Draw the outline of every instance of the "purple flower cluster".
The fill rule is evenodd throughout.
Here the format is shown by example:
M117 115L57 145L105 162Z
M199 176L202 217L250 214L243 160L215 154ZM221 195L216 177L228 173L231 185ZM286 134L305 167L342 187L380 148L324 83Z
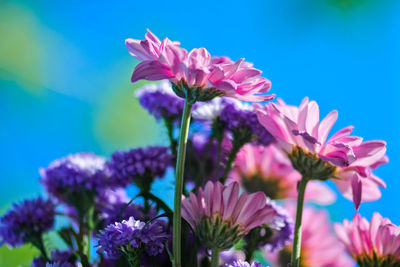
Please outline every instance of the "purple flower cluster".
M159 83L148 85L137 91L136 94L142 107L144 108L158 120L163 118L175 120L177 123L182 115L184 105L184 99L177 97L175 93L172 91L171 84L166 80Z
M274 252L283 247L288 243L293 240L294 226L293 220L286 209L278 205L274 202L268 199L268 203L267 204L274 208L277 212L275 222L269 226L272 233L269 239L265 244L267 249Z
M55 251L51 251L51 255L50 260L46 262L44 259L39 257L34 259L31 265L33 267L46 267L50 266L59 267L74 267L76 266L75 261L76 263L76 259L72 251L68 251L54 250Z
M66 194L71 192L92 191L97 193L103 190L107 186L109 185L109 172L106 166L106 158L98 156L92 153L78 153L76 154L72 154L54 161L46 168L41 168L40 173L42 178L41 181L51 195L61 200L65 200Z
M221 267L265 267L262 264L257 262L249 263L245 261L239 260L233 262L231 263L225 264Z
M273 137L259 122L256 114L254 111L252 106L246 104L239 101L232 101L225 104L220 117L221 121L225 123L226 129L232 132L240 128L247 128L255 137L254 141L258 144L262 145L267 146L273 141Z
M149 255L153 256L162 252L164 248L164 243L168 237L165 230L165 226L160 220L153 221L147 224L131 217L127 221L125 220L120 223L118 222L108 225L104 230L100 232L98 244L100 253L104 252L107 258L112 259L118 259L125 253L135 253L139 249L143 249Z
M128 186L133 180L136 184L141 185L147 181L151 182L155 177L163 177L167 169L172 163L172 158L167 147L159 146L149 146L151 147L133 149L126 151L118 151L112 154L109 166L112 171L112 178L113 184L117 184L121 186Z
M7 212L4 216L0 218L0 236L1 238L0 245L7 244L11 246L18 246L27 242L31 242L35 238L40 238L41 234L53 228L55 213L55 205L49 200L45 200L40 197L30 200L26 200L18 204L14 204L13 208Z
M115 222L119 222L123 220L127 220L131 217L134 217L135 219L143 221L147 219L153 218L157 215L157 211L152 207L150 207L150 210L146 213L143 206L139 204L135 204L131 203L131 204L127 206L127 203L123 202L108 205L102 209L102 215L104 219L104 225L112 224ZM122 216L120 215L122 211Z

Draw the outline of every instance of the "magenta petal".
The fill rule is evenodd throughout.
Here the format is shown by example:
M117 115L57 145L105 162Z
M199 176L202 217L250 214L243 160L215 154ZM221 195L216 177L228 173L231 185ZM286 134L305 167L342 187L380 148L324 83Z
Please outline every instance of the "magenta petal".
M353 200L356 210L358 210L361 202L362 194L362 183L360 179L357 175L354 175L351 181L352 190L353 196Z
M166 79L173 78L174 76L169 67L166 65L157 61L143 61L136 66L131 79L132 83L142 79L147 80L153 81Z

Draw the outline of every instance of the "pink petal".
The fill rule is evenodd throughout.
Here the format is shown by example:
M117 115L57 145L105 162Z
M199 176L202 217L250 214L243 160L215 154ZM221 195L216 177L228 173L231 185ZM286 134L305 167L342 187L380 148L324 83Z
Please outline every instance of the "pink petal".
M322 120L319 127L318 138L318 139L321 144L324 144L329 133L331 129L336 121L338 117L338 112L335 110L333 110Z
M131 79L132 83L142 79L147 80L153 81L172 78L174 77L174 74L173 74L168 66L164 64L157 61L143 61L136 66Z
M362 192L362 184L360 180L356 174L351 181L352 190L353 194L353 200L356 210L358 210L361 202Z

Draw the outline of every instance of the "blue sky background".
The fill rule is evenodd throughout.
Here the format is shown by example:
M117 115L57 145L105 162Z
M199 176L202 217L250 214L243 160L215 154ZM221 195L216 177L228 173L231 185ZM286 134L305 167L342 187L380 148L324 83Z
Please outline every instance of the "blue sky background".
M114 150L167 142L163 128L142 110L133 96L133 92L140 84L130 84L130 76L136 61L125 51L124 38L142 39L147 27L161 38L168 37L173 40L179 40L184 48L206 47L212 55L226 55L236 60L242 57L256 65L273 84L271 91L291 104L299 104L305 95L318 102L323 117L334 108L340 112L334 131L351 124L355 126L354 134L362 136L367 140L382 139L387 141L390 163L375 172L386 181L388 186L379 201L361 204L360 213L369 218L375 210L400 225L398 198L400 185L398 168L400 164L399 118L400 82L400 15L399 0L299 0L277 1L114 1L20 1L0 0L0 147L2 151L0 158L1 181L0 194L0 212L4 213L11 203L42 192L38 180L38 168L46 166L54 159L74 152L91 151L108 157ZM333 220L337 221L354 216L353 203L338 195L338 201L329 208ZM170 182L156 184L155 191L170 189L164 198L172 197ZM3 247L0 251L0 261L10 254Z

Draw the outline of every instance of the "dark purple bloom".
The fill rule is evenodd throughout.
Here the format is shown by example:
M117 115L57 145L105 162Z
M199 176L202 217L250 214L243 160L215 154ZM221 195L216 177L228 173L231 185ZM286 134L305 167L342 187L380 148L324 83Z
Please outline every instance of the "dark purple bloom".
M45 200L40 197L30 200L26 200L18 204L14 204L12 209L7 212L0 220L0 234L1 238L0 245L7 244L11 246L18 246L24 243L29 242L40 237L43 233L50 230L54 226L55 206L50 200Z
M46 168L41 168L40 173L42 178L41 181L45 186L46 190L53 196L60 200L65 201L68 196L67 195L71 193L78 193L84 191L91 191L96 193L100 192L106 188L106 186L110 185L109 180L110 174L106 166L106 158L98 156L92 153L78 153L76 154L72 154L54 161Z
M165 231L164 225L159 221L153 221L149 223L145 223L130 217L128 221L117 222L107 226L104 230L100 232L98 244L99 249L98 252L102 253L104 252L106 257L110 259L117 259L125 253L132 253L132 255L138 255L142 249L149 255L156 255L162 252L164 248L164 242L167 240L168 236Z
M209 137L205 136L201 134L195 134L189 142L187 148L186 160L185 165L185 178L189 181L195 182L198 186L202 186L209 180L214 180L219 178L222 174L224 170L223 163L226 163L226 157L227 152L222 146L221 151L221 155L219 167L217 162L218 154L218 145L216 140L210 141ZM215 169L218 168L218 171Z
M142 107L146 109L146 110L158 120L164 118L170 120L172 120L176 123L178 123L181 117L183 111L184 105L184 99L180 98L172 91L171 84L166 80L159 83L155 84L148 85L137 91L136 94Z
M244 130L249 133L253 135L253 142L262 145L266 146L270 144L273 140L273 138L269 132L259 123L257 116L252 106L251 106L239 101L232 102L226 103L221 113L220 117L221 121L225 124L226 129L231 132L240 130Z
M233 262L228 264L225 264L221 267L265 267L262 264L257 262L249 263L245 261L239 260Z
M287 211L282 207L278 205L273 201L269 200L267 204L273 207L277 212L276 219L274 224L270 225L270 230L272 234L269 239L266 245L266 248L273 252L274 252L283 247L288 243L292 241L293 237L294 229L294 225L293 220Z
M163 177L167 169L172 163L172 158L167 147L157 146L149 146L151 147L133 149L126 151L118 151L113 153L109 165L112 171L112 182L121 186L126 186L133 182L134 182L142 189L149 189L151 183L155 177Z

